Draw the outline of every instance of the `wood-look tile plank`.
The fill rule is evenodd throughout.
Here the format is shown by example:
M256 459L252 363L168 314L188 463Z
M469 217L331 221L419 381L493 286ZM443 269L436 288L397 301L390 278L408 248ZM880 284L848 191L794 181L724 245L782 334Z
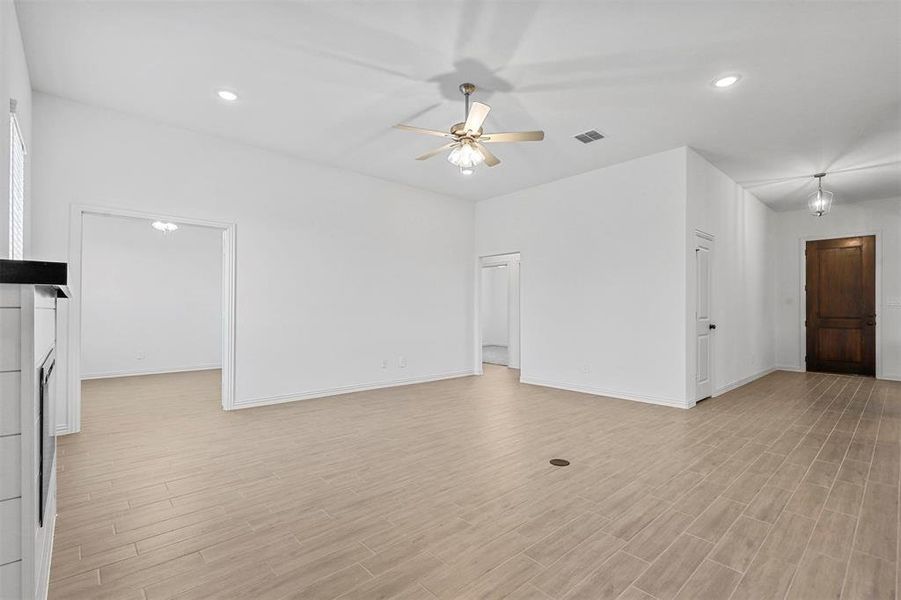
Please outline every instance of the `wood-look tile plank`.
M496 567L480 577L472 584L461 591L460 597L482 600L492 600L508 597L536 574L542 568L539 564L522 554L518 554L506 562Z
M709 560L705 560L686 582L677 596L677 600L720 600L729 597L741 578L741 573Z
M525 550L525 554L542 565L549 566L555 562L566 553L596 532L610 521L593 513L587 513L570 522L532 545Z
M119 562L137 556L137 552L135 548L134 544L128 544L109 550L93 554L81 559L72 559L61 561L60 565L51 571L51 580L57 580L97 569L101 567Z
M901 468L901 384L857 377L777 372L685 411L519 384L513 371L488 366L484 376L387 389L224 414L218 406L218 371L85 382L82 433L58 439L58 518L50 599L274 598L394 597L400 599L502 597L544 600L563 597L662 600L727 596L734 587L733 599L824 595L834 597L839 563L848 563L843 598L891 596L897 584L898 473ZM559 470L546 463L550 456L572 457L572 466Z
M604 530L615 536L624 540L630 540L640 531L665 511L670 506L667 501L647 495L638 500L618 517L604 527Z
M716 500L688 527L687 533L714 543L720 539L739 516L746 509L747 505L736 502L728 498L724 497Z
M845 561L832 558L822 554L808 552L800 564L788 593L787 600L840 600L845 568Z
M730 600L774 600L783 598L788 590L797 567L795 563L788 562L776 557L758 556L752 563L733 593Z
M683 533L670 547L659 556L636 582L635 586L661 600L670 600L676 596L682 586L704 559L713 547L711 542Z
M893 486L869 481L865 491L860 514L858 528L854 544L855 549L893 562L897 559L898 537L898 489Z
M863 486L837 480L833 485L824 507L827 510L840 512L849 515L858 515L864 491Z
M641 590L633 586L625 590L623 593L616 597L616 600L655 600L652 596ZM589 596L589 598L593 598L593 596Z
M857 523L857 518L844 514L826 510L822 514L808 543L808 551L822 554L840 560L847 561L850 552Z
M424 586L438 597L451 597L465 583L474 579L467 578L465 582L458 579L453 585L454 592L449 592L450 586L441 587L437 593L428 587L427 582L435 579L429 579L429 575L441 568L440 561L430 555L422 555L359 585L340 597L345 600L372 600L390 597L418 582ZM448 580L444 579L441 583L446 584Z
M691 516L673 509L661 515L630 540L624 549L628 553L649 562L653 561L662 552L683 532L695 518Z
M817 515L824 505L830 492L830 488L804 481L799 486L785 506L785 510L802 515L814 517Z
M787 562L795 563L800 559L814 528L816 521L803 516L785 511L772 527L769 534L758 552L758 556L767 557L775 557Z
M371 552L359 544L338 549L327 554L309 557L307 561L290 570L278 572L256 563L259 571L268 574L263 578L253 578L234 587L232 591L244 597L251 597L261 600L265 598L281 598L294 592L314 585L321 580L325 580L329 577L354 565L363 566L358 562L371 556ZM341 578L340 582L356 580L356 573L352 570L344 574L350 579ZM230 564L226 560L223 565Z
M295 593L284 596L283 600L303 600L309 598L336 598L349 591L355 589L374 578L361 566L354 564L324 577L304 588L300 589Z
M828 462L817 459L810 467L803 480L804 482L815 485L822 486L829 488L836 476L838 471L839 465L833 462Z
M549 600L549 597L529 583L526 583L518 588L506 597L506 600Z
M896 571L893 563L859 552L853 552L851 557L841 598L845 600L861 599L874 600L891 600L895 598L896 592Z
M869 475L869 481L879 482L888 485L897 486L899 482L899 466L901 466L901 444L896 441L877 441Z
M777 487L765 486L751 502L745 510L745 514L748 516L764 522L774 523L782 512L785 506L793 494L791 490Z
M556 598L564 596L574 585L586 577L594 570L626 544L622 539L600 531L574 548L550 566L542 570L532 581L533 585L548 595Z
M565 596L566 600L612 600L616 598L642 598L643 591L629 587L649 564L625 552L619 552L611 557L587 577L573 587L570 593Z
M745 572L769 532L770 527L767 523L743 516L738 518L729 530L719 541L710 556L711 559L738 572Z

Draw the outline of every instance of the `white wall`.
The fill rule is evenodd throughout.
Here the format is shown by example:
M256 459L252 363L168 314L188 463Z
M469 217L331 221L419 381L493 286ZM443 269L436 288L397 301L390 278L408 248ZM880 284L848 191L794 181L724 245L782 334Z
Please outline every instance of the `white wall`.
M494 267L482 267L481 272L481 300L480 313L482 340L482 345L507 346L509 337L508 332L508 268L504 265Z
M30 574L34 565L30 562L23 567L22 545L31 543L34 531L22 525L23 508L22 503L21 459L22 421L28 421L20 413L19 398L21 379L18 353L14 352L15 365L7 364L11 350L16 351L18 335L11 335L13 331L19 332L20 319L18 286L0 286L4 289L0 296L0 330L4 334L0 344L3 348L0 364L0 417L4 420L0 432L4 437L0 438L0 598L18 598L33 591L33 582ZM10 99L17 100L17 117L27 148L31 146L31 86L15 9L14 2L0 2L0 220L0 258L9 258L9 165ZM30 229L31 159L26 155L25 188L25 257L29 256L30 242ZM43 536L39 529L37 540L43 542ZM55 490L52 495L51 506L55 504Z
M222 230L181 224L177 231L165 234L150 227L150 221L88 214L83 222L82 297L82 378L215 368L221 367L221 336Z
M686 380L685 310L686 150L681 148L575 176L479 203L476 208L476 249L479 256L521 251L521 378L526 382L680 406L685 406Z
M472 373L473 367L473 207L470 203L360 175L318 166L283 155L36 93L34 100L34 221L34 256L50 260L66 260L70 204L87 204L237 223L236 399L240 406L357 388ZM406 367L399 367L399 356L406 358Z
M0 115L0 180L0 258L9 258L9 136L10 130L9 101L14 98L17 102L17 118L27 148L31 149L32 91L14 4L10 1L0 2ZM25 186L25 232L24 243L25 257L28 258L30 247L30 215L31 181L31 157L26 155Z
M688 269L686 328L687 335L687 397L694 398L694 383L696 379L695 325L696 277L694 270L695 231L701 231L715 237L712 276L712 318L717 327L713 335L713 391L715 395L768 372L775 366L774 341L774 283L773 220L776 213L695 152L688 148L687 156L688 208L686 258Z
M777 278L776 319L776 360L781 368L803 370L804 347L802 273L803 241L809 239L825 239L875 233L877 240L877 377L901 380L901 198L841 205L839 197L828 215L818 219L810 215L805 210L777 213L775 231Z

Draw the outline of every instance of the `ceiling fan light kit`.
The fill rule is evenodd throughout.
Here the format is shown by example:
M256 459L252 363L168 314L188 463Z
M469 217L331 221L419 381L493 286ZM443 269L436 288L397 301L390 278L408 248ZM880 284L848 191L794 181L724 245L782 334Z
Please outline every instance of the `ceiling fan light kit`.
M464 122L454 124L447 133L437 130L426 129L404 124L395 125L396 128L423 134L452 139L449 143L419 156L416 160L425 160L448 150L447 160L459 168L461 174L470 175L474 173L475 167L483 163L489 167L495 166L501 162L484 144L529 141L541 141L544 137L544 131L511 132L503 133L483 133L482 125L491 109L488 105L475 101L470 106L470 97L477 87L471 83L462 83L459 88L464 97L465 107Z
M827 174L825 172L816 174L812 176L818 180L817 191L811 194L808 198L808 207L811 214L816 217L821 217L830 212L834 196L833 192L822 190L822 178Z
M473 144L464 142L459 146L452 149L448 155L447 160L451 163L461 168L467 168L471 169L485 161L484 156L475 148Z

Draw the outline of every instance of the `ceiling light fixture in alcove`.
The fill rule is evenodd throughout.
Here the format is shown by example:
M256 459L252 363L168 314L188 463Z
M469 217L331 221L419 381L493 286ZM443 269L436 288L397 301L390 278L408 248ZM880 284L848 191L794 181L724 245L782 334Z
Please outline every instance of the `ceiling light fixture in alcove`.
M165 235L178 229L178 227L175 223L169 222L164 222L159 220L152 223L152 227L157 230L162 231Z
M817 217L821 217L829 213L833 201L834 193L822 189L822 178L827 174L824 172L813 175L817 180L817 190L808 197L808 207L811 214Z

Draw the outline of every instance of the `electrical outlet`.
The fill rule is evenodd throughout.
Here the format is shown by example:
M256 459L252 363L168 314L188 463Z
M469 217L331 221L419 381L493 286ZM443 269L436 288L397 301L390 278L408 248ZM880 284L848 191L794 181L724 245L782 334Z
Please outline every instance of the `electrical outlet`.
M136 353L136 359L139 360L144 360L145 358L145 353L142 351L140 351Z
M586 364L583 364L580 368L581 375L582 374L586 374L586 375L590 373L590 366Z
M398 367L400 368L404 368L407 366L407 362L405 357L403 356L399 356L398 359Z
M381 369L383 369L383 370L388 368L388 361L387 359L383 359L381 362Z

